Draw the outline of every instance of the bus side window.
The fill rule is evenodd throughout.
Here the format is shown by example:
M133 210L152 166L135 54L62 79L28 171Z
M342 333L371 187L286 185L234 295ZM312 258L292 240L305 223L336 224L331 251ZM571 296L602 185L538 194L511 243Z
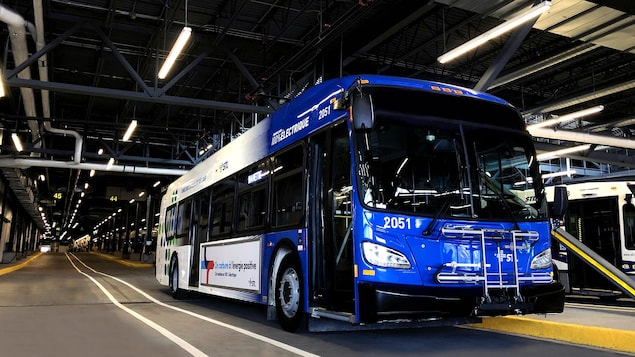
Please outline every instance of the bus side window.
M267 209L267 196L266 186L261 189L257 190L252 193L252 198L251 200L252 204L250 208L250 214L252 226L256 226L260 227L265 225L265 221Z
M212 223L211 240L215 240L220 235L226 235L230 233L231 229L232 215L233 207L234 177L230 177L223 180L212 188Z
M210 234L210 238L215 238L221 231L221 218L223 215L223 206L221 202L218 202L214 201L212 211L212 225Z
M188 239L188 230L190 226L191 204L191 199L186 199L179 204L178 212L177 225L177 230L176 234L177 238L183 238Z
M201 193L200 198L200 213L199 232L199 236L200 242L204 242L209 240L208 228L209 224L210 198L210 190L209 188Z
M268 161L264 161L239 173L238 178L238 206L237 229L239 231L256 228L264 227L267 208L267 198L266 189L269 176L270 178Z
M303 161L304 159L303 146L298 146L274 157L273 166L274 179L273 190L273 220L272 225L278 227L292 225L298 225L301 221L304 215L303 176Z
M267 197L265 188L261 188L261 189L249 191L239 196L239 207L237 229L239 231L260 227L264 227L265 222Z
M176 209L177 207L176 204L169 207L166 211L165 220L164 225L165 223L165 234L168 241L176 237Z

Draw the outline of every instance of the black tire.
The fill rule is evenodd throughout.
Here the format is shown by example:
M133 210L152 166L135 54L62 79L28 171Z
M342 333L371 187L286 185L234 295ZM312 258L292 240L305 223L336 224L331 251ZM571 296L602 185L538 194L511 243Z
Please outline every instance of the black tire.
M176 254L174 254L171 259L169 271L169 287L170 293L172 297L177 299L181 297L181 289L178 288L179 277L178 268L178 259Z
M284 257L277 273L275 287L275 298L277 317L281 326L285 331L294 332L299 328L304 319L304 312L302 311L303 299L303 282L301 272L299 258L293 253Z

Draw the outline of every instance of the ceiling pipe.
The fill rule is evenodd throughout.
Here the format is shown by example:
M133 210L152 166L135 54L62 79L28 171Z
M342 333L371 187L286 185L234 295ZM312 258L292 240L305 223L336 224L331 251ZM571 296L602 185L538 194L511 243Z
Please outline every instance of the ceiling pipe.
M487 89L491 90L543 70L546 69L553 69L555 65L566 61L600 47L601 46L590 43L585 43L570 49L551 57L530 65L524 68L500 77Z
M6 158L0 160L0 167L7 168L15 168L26 169L33 166L54 168L104 171L115 173L125 173L151 175L181 176L188 172L188 170L178 169L152 168L150 167L138 166L114 165L109 167L105 164L85 163L81 163L77 164L72 161L59 161L40 159L24 159L20 158L16 159Z
M19 14L7 8L3 5L0 5L0 21L5 22L9 30L13 56L15 64L22 63L27 60L28 52L26 40L26 27L30 29L32 35L35 36L34 31L34 26L28 22ZM32 88L20 87L24 109L25 113L27 117L36 117L35 100ZM28 121L28 126L31 131L31 135L34 142L39 139L40 135L39 124L35 121ZM17 76L22 79L31 79L31 70L27 68L20 72Z
M588 133L568 130L555 130L551 128L536 128L532 129L528 129L532 136L536 137L560 140L608 146L620 148L635 149L635 140L626 139Z
M50 121L47 120L43 122L43 126L46 131L56 134L65 135L70 135L75 137L75 153L73 157L73 162L78 165L81 161L82 155L83 138L78 132L71 130L60 129L52 127ZM42 0L33 0L36 35L36 48L38 52L45 46L44 35L43 9ZM48 81L48 67L47 54L43 54L38 60L38 64L39 76L41 81ZM41 94L43 117L47 119L51 118L49 91L42 88Z
M599 89L595 89L591 92L584 94L568 98L557 102L554 102L547 104L521 112L525 118L530 115L554 111L597 99L613 94L629 90L635 88L635 80L631 80Z
M14 61L16 64L21 63L27 60L28 52L26 40L26 29L28 28L31 35L35 37L35 32L34 25L24 20L21 15L9 9L3 5L0 5L0 21L6 23L8 27ZM35 223L40 229L44 229L45 225L38 211L33 193L27 179L20 170L7 168L3 168L2 173L8 182L10 187L23 207L32 218ZM20 92L22 99L24 111L27 117L37 117L33 89L25 87L20 87ZM37 120L27 120L27 124L31 133L32 142L39 142L40 135L40 128ZM17 74L18 78L27 79L31 79L31 72L28 67Z

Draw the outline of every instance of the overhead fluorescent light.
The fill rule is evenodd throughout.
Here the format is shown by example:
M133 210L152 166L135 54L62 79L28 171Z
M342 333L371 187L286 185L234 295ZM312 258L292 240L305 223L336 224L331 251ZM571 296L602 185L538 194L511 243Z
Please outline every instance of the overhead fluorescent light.
M553 151L541 154L536 155L536 159L539 161L544 161L552 159L561 156L572 153L587 150L591 148L591 144L586 144Z
M19 152L23 151L23 146L19 137L16 133L12 133L11 136L12 140L17 151Z
M597 113L604 109L604 105L600 105L593 107L582 110L572 113L560 116L556 118L550 119L534 124L528 125L526 129L530 131L533 129L549 126L555 125L563 122L570 121L577 118Z
M542 175L542 178L545 179L556 177L565 176L570 176L576 173L576 170L571 169L571 170L562 171L549 173L545 174Z
M545 180L550 178L563 176L567 176L571 177L571 175L575 174L576 170L572 169L570 170L562 171L543 174L541 176L542 179ZM530 184L534 181L531 177L527 177L525 181L521 181L517 182L514 183L514 186L519 186L523 185Z
M165 79L168 73L174 64L177 58L181 53L183 49L188 41L191 35L192 29L186 26L181 31L178 37L171 50L166 58L164 63L158 73L158 79Z
M137 126L137 120L132 120L123 136L122 140L125 141L129 141L133 133Z
M106 166L106 170L110 170L114 164L114 158L110 158Z
M540 16L544 12L548 10L551 6L551 1L544 1L540 3L515 17L488 31L478 36L458 47L438 57L438 61L441 63L446 63L472 50L488 41L501 35L531 20Z

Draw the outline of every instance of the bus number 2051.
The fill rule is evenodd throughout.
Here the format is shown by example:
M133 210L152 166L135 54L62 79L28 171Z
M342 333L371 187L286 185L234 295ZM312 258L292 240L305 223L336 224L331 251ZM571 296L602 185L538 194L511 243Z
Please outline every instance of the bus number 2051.
M384 217L384 224L383 228L398 229L410 229L411 227L411 220L410 218L398 217Z

